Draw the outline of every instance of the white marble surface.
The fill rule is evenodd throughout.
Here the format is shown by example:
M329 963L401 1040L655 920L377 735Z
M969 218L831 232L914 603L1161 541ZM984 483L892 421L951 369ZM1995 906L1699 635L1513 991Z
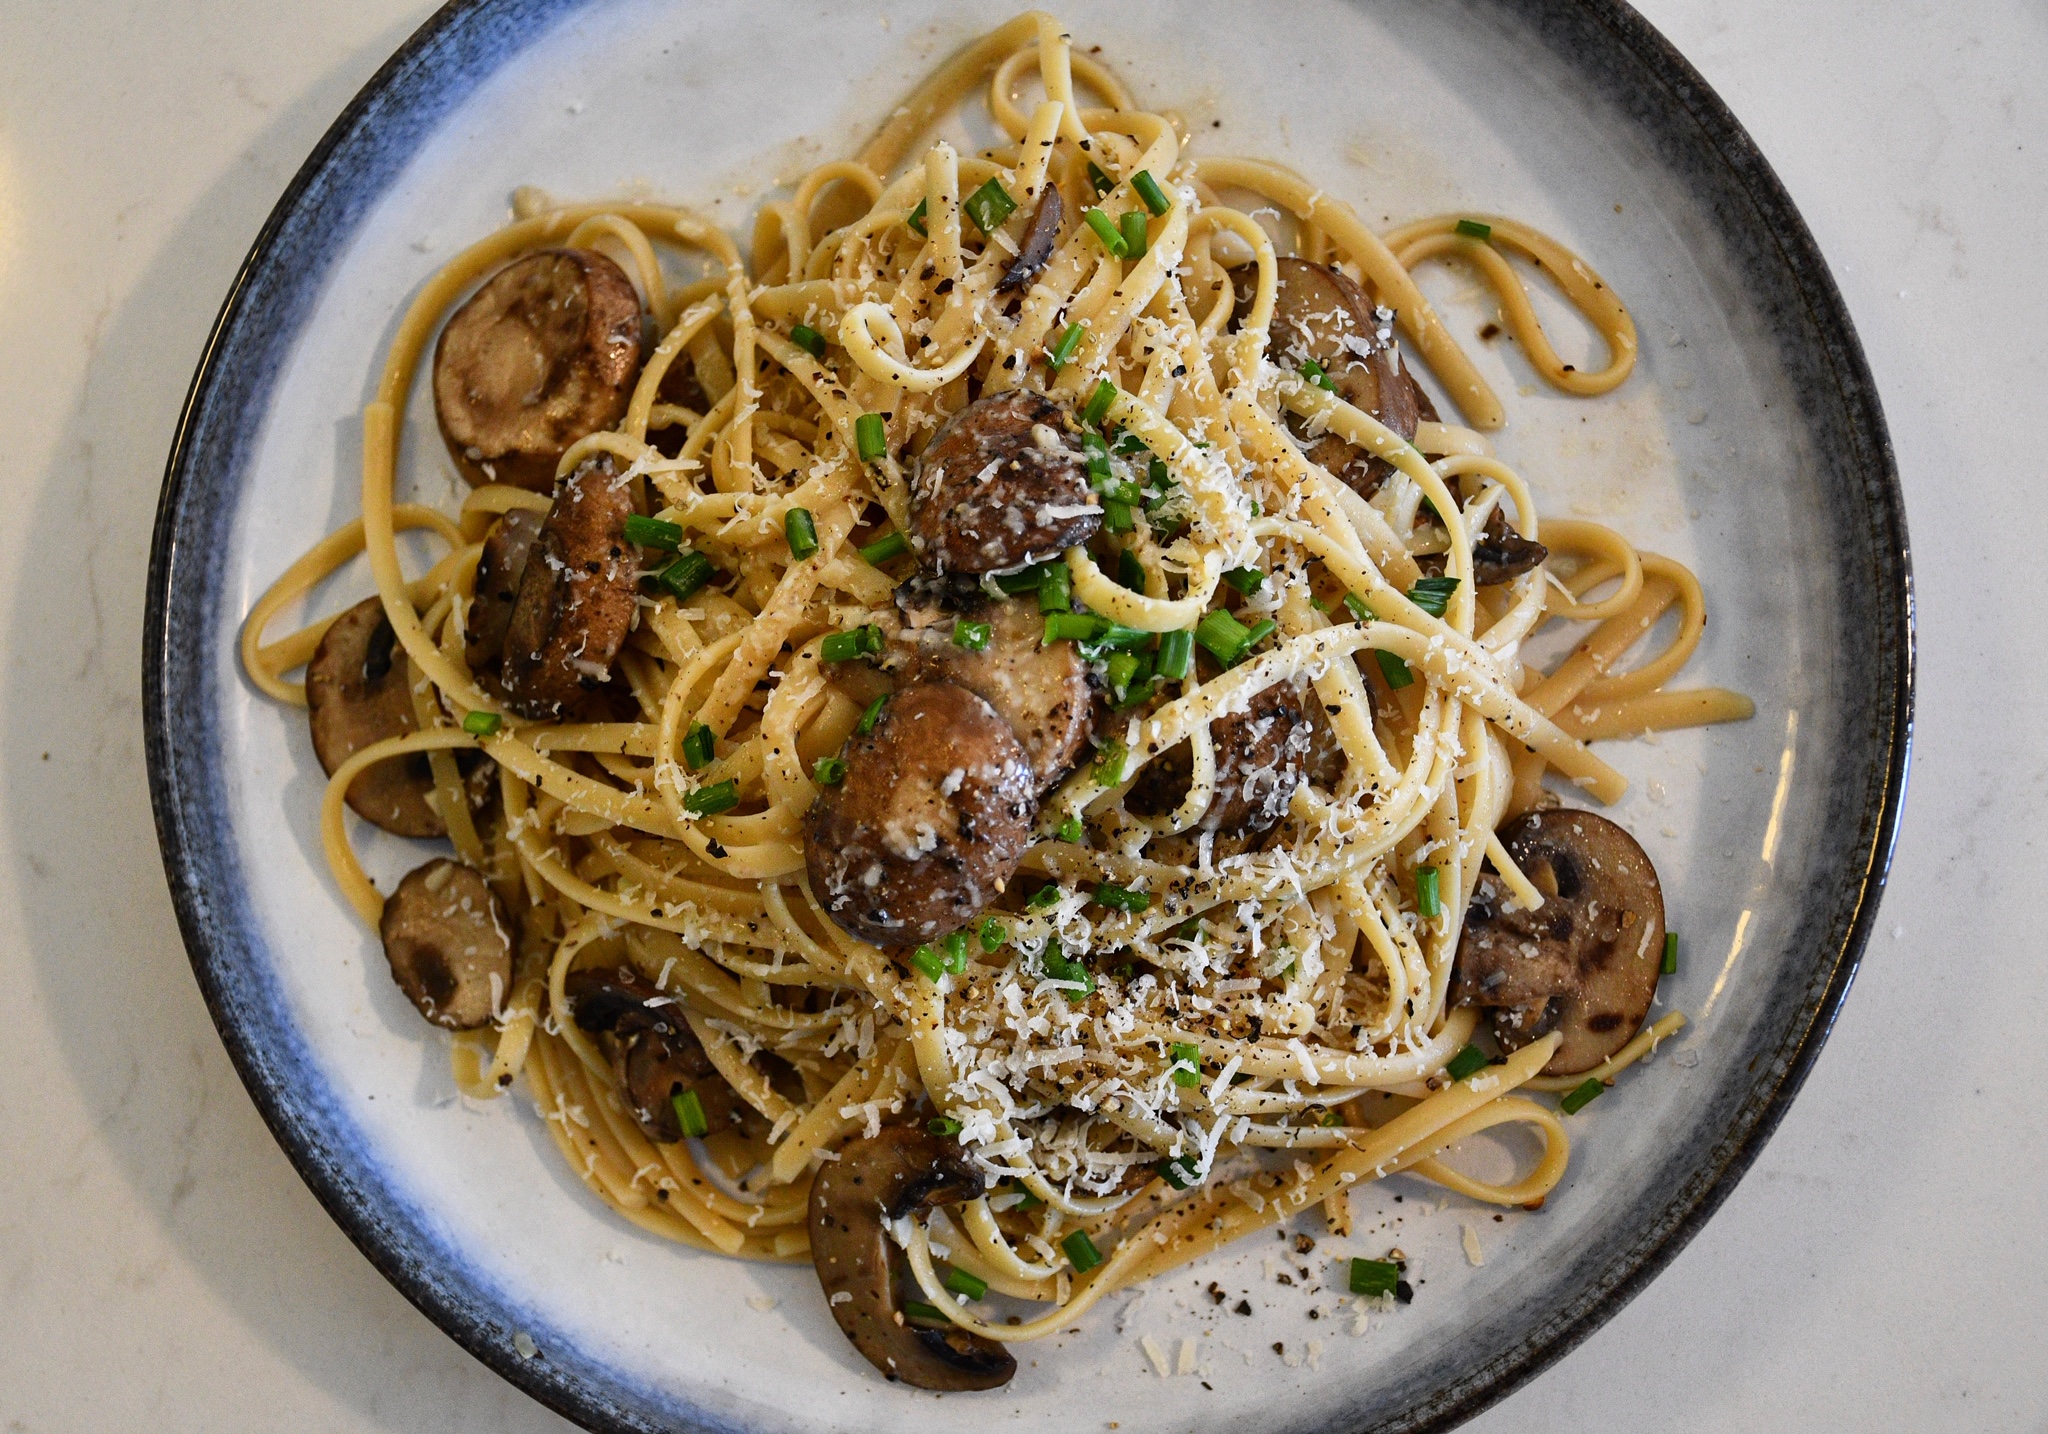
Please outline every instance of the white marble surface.
M549 1430L567 1427L484 1370L404 1303L330 1224L267 1135L225 1058L189 975L163 888L142 776L139 695L140 598L158 477L184 390L220 296L279 189L349 95L428 11L418 2L89 4L0 8L0 494L0 616L7 662L0 680L0 988L15 994L0 1101L0 1420L5 1430ZM1561 1364L1471 1426L1498 1430L1644 1424L1680 1429L2048 1429L2048 1119L2036 1095L2048 1073L2026 1000L2048 954L2021 908L2046 873L2032 819L2048 777L2042 701L2038 501L2048 477L2029 429L2048 390L2048 276L2038 235L2048 193L2048 16L2036 1L1840 6L1812 0L1656 0L1645 8L1729 101L1788 183L1837 271L1883 390L1907 490L1921 601L1921 701L1913 789L1879 938L1806 1092L1722 1212L1653 1286Z

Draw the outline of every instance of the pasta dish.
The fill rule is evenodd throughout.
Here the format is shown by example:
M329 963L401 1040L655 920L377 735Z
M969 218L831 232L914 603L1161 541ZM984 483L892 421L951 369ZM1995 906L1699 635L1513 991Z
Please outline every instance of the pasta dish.
M1511 217L1451 213L1375 232L1345 203L1276 162L1208 155L1175 114L1147 110L1051 17L1027 13L971 44L926 79L857 156L820 165L758 211L747 247L687 207L518 195L513 219L426 280L396 329L363 424L362 514L291 564L246 618L241 657L254 684L305 709L327 783L320 823L331 871L422 1016L449 1031L459 1088L486 1099L523 1084L567 1163L600 1201L650 1234L733 1257L814 1264L831 1316L882 1374L927 1389L990 1389L1013 1375L1009 1345L1070 1328L1096 1301L1310 1209L1345 1234L1356 1186L1404 1171L1478 1203L1535 1207L1566 1172L1569 1116L1685 1019L1648 1015L1676 951L1653 864L1623 828L1573 803L1615 801L1626 782L1588 743L1751 715L1739 694L1670 685L1701 639L1705 598L1689 570L1596 523L1550 518L1489 441L1505 410L1413 279L1419 265L1449 263L1489 285L1519 358L1556 391L1593 399L1626 381L1637 353L1629 312L1586 261ZM398 499L404 414L428 402L467 494L456 513ZM1565 363L1538 322L1520 266L1533 266L1605 344L1604 368ZM371 883L351 843L353 821L443 847L386 893ZM1446 1152L1498 1125L1523 1126L1540 1152L1505 1184L1466 1174ZM274 618L362 556L375 592L290 636L265 638ZM977 94L1003 143L972 154L930 136ZM1549 624L1579 625L1569 657L1545 672L1523 647ZM1357 1259L1350 1289L1392 1298L1395 1264Z

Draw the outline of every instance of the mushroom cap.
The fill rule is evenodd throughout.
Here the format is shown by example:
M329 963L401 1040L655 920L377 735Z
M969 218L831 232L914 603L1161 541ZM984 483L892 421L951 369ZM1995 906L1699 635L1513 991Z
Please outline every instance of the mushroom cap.
M1209 725L1216 761L1215 790L1209 807L1200 820L1199 829L1220 834L1255 835L1271 829L1285 815L1294 792L1306 779L1317 730L1310 710L1315 704L1314 696L1291 682L1278 682L1255 694L1244 711L1218 718ZM1149 762L1125 796L1128 809L1143 816L1160 816L1174 811L1186 797L1193 774L1192 747L1184 741ZM1327 773L1331 764L1326 753L1318 768Z
M834 919L859 938L890 947L934 940L968 924L999 895L1021 860L1037 805L1037 783L1029 757L1010 726L987 701L955 683L928 681L907 685L886 705L872 733L853 737L846 750L846 775L840 784L825 788L806 822L806 859L812 887Z
M630 967L584 968L569 972L564 983L575 1023L598 1037L638 1126L656 1143L674 1143L685 1137L673 1101L687 1091L695 1091L711 1131L734 1125L742 1114L739 1098L711 1061L683 1015L682 1006Z
M1486 1008L1496 1037L1505 1049L1514 1050L1555 1028L1564 1038L1543 1073L1564 1076L1591 1069L1611 1057L1638 1032L1649 1012L1659 980L1665 929L1661 889L1654 867L1635 839L1618 824L1590 812L1560 808L1526 813L1497 833L1510 856L1546 899L1536 911L1518 907L1497 875L1483 871L1466 917L1454 966L1453 998L1458 1004Z
M505 634L510 621L527 558L542 528L543 514L518 507L505 513L487 533L476 570L473 602L466 621L465 658L472 672L489 688L500 688Z
M312 744L324 771L330 775L355 752L378 741L410 734L416 727L406 661L379 597L373 595L342 613L328 627L306 668L306 692ZM446 824L429 799L435 789L427 755L418 753L374 764L354 778L345 800L360 817L395 835L416 838L445 836Z
M1087 477L1085 456L1074 435L1075 421L1067 409L1040 393L1017 389L976 399L946 421L916 459L912 481L911 542L937 573L981 574L1007 571L1044 559L1087 540L1101 527L1102 511Z
M1064 201L1057 185L1047 182L1043 190L1019 253L997 285L998 292L1019 288L1029 283L1044 267L1051 255L1064 217Z
M637 609L638 557L625 535L625 519L635 511L631 484L619 476L609 454L586 461L563 480L524 564L515 599L504 630L502 674L506 704L522 716L541 719L581 715L598 702Z
M626 410L641 355L643 315L637 293L621 268L594 250L549 249L521 256L495 273L450 317L436 346L431 379L437 419L451 456L470 483L505 482L546 494L552 487L559 458L578 438L615 426Z
M512 945L507 922L496 897L479 871L442 857L414 869L399 884L385 904L380 921L380 935L394 980L426 1019L450 1030L472 1029L486 1024L511 988Z
M834 1319L858 1351L889 1378L928 1390L957 1391L993 1389L1009 1382L1016 1362L1003 1345L955 1328L921 1329L904 1322L898 1298L895 1249L884 1224L918 1211L978 1198L984 1191L981 1175L961 1157L958 1146L913 1125L892 1125L841 1146L838 1159L822 1164L814 1178L808 1204L808 1226L813 1262Z

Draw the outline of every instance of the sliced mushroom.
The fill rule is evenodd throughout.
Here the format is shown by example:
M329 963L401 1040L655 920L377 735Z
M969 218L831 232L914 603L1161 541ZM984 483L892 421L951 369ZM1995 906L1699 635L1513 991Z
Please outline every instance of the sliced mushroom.
M833 1317L861 1355L888 1377L924 1389L942 1391L986 1390L1006 1384L1015 1375L1015 1360L1003 1345L954 1327L922 1328L906 1323L899 1301L895 1248L885 1224L922 1211L978 1198L985 1191L981 1176L961 1155L958 1146L913 1125L893 1125L841 1147L838 1159L821 1165L813 1181L807 1212L812 1259Z
M435 350L432 383L437 418L451 456L470 483L505 482L544 493L552 489L560 456L579 438L614 426L625 413L641 354L643 312L631 282L616 264L596 251L559 249L530 253L500 269L448 320Z
M408 666L380 598L372 596L340 614L328 628L306 668L306 690L312 741L318 760L329 775L358 750L382 740L405 735L417 730L407 676ZM356 776L345 796L349 807L364 819L400 837L429 838L446 835L445 822L432 803L434 787L428 756L419 753L377 763Z
M916 460L912 489L911 540L938 573L980 574L1007 571L1041 560L1089 539L1103 522L1099 501L1090 486L1071 413L1044 395L1019 389L975 400L946 421Z
M1245 711L1218 719L1209 724L1216 757L1215 791L1198 828L1219 834L1254 835L1271 829L1285 814L1295 791L1306 778L1315 730L1309 709L1314 699L1292 683L1276 683L1255 694ZM1175 811L1186 797L1192 781L1192 749L1182 742L1148 763L1125 796L1126 807L1140 815L1159 816Z
M529 509L514 509L506 512L487 534L476 572L473 604L468 617L465 655L470 669L495 687L500 683L505 638L527 558L542 527L542 514Z
M1279 258L1275 308L1267 342L1273 362L1292 371L1310 360L1321 367L1341 399L1378 419L1404 439L1413 440L1425 396L1404 368L1389 323L1381 323L1363 290L1340 270L1293 257ZM1390 465L1331 432L1310 439L1307 457L1368 498L1392 470ZM1252 302L1255 266L1232 270L1240 318Z
M638 1126L656 1143L675 1143L685 1137L675 1100L694 1090L710 1131L721 1131L741 1121L744 1105L715 1067L682 1014L680 1005L630 967L609 969L585 968L569 972L563 984L575 1023L598 1037Z
M1475 585L1486 586L1507 583L1540 565L1549 557L1547 547L1539 542L1524 537L1509 524L1503 512L1497 507L1491 514L1472 552Z
M1064 217L1064 201L1056 185L1046 183L1020 251L996 287L999 292L1021 287L1030 282L1044 267L1051 255Z
M516 597L504 631L503 680L507 705L522 716L544 719L583 713L610 678L612 666L630 629L637 605L637 556L625 537L625 519L634 511L631 490L607 454L584 463L562 483L523 566Z
M1501 844L1545 899L1536 911L1517 907L1497 874L1483 871L1469 908L1455 961L1453 999L1462 1005L1486 1008L1497 1039L1511 1051L1555 1029L1563 1032L1563 1041L1543 1072L1554 1076L1584 1072L1611 1057L1635 1035L1648 1015L1659 980L1665 926L1660 884L1652 863L1632 836L1619 825L1592 813L1561 808L1527 813L1500 829Z
M508 926L496 897L479 871L444 857L410 871L386 901L380 921L380 935L394 980L426 1020L449 1029L472 1029L488 1023L510 989L512 949Z
M806 859L813 890L844 929L878 945L899 946L934 940L968 924L1000 894L1022 859L1036 807L1037 785L1029 757L1011 728L986 700L951 682L926 681L906 686L888 703L872 733L849 742L843 782L825 789L806 821Z
M1091 730L1094 706L1087 665L1075 643L1042 644L1043 620L1033 599L980 604L956 613L909 598L910 584L898 589L904 624L891 641L891 662L900 666L908 683L932 680L954 682L987 701L1014 731L1029 757L1042 794L1071 769ZM958 623L987 624L990 640L981 651L970 651L953 640Z

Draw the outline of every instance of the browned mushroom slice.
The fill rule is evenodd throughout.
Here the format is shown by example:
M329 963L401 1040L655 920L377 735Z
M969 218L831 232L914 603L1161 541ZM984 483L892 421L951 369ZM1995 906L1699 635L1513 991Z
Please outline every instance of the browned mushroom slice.
M477 568L473 602L467 622L465 657L472 671L494 688L500 683L505 638L527 558L542 526L542 514L529 509L512 509L491 528L485 540Z
M406 735L417 729L407 677L408 664L379 597L372 596L340 614L328 628L306 668L306 688L312 741L318 760L329 775L357 751L380 740ZM446 825L430 799L434 789L429 759L423 753L377 763L356 776L346 796L349 807L364 819L398 836L428 838L446 835Z
M1019 253L996 287L1000 293L1029 283L1044 267L1051 255L1064 217L1064 201L1056 185L1047 182Z
M943 1391L985 1390L1005 1385L1015 1373L1015 1360L1004 1346L952 1326L925 1329L906 1323L899 1301L895 1248L884 1225L917 1212L978 1198L985 1188L981 1177L953 1144L912 1125L885 1126L872 1137L851 1141L816 1172L808 1203L808 1226L813 1262L833 1317L861 1355L888 1377L924 1389Z
M970 923L1004 889L1027 847L1038 787L1028 755L1009 726L986 700L951 682L924 682L905 687L888 703L872 733L855 736L847 748L844 780L825 790L806 821L806 859L813 890L839 925L862 939L890 947L934 940Z
M737 1123L744 1112L740 1099L716 1069L683 1016L680 1005L630 967L611 969L585 968L568 973L564 985L576 1024L598 1037L638 1126L655 1143L675 1143L686 1135L675 1102L687 1092L694 1092L710 1132L721 1131Z
M552 489L560 456L579 438L614 426L625 412L642 352L642 310L630 280L610 258L591 250L546 250L521 257L497 272L448 320L435 350L432 383L437 419L451 455L470 483L506 482L544 493Z
M512 966L511 937L499 903L480 873L468 866L443 857L410 871L385 903L379 931L394 980L426 1020L450 1029L471 1029L487 1024L509 990Z
M1651 861L1627 831L1601 816L1562 808L1526 813L1497 833L1511 857L1544 896L1543 906L1533 911L1516 906L1498 876L1483 871L1467 915L1455 962L1453 998L1460 1005L1487 1008L1496 1037L1510 1051L1554 1029L1563 1032L1563 1042L1544 1069L1547 1075L1577 1074L1602 1063L1632 1039L1647 1017L1658 984L1665 927L1660 884Z
M987 701L1012 728L1031 760L1040 792L1050 788L1072 767L1091 730L1094 706L1087 665L1075 643L1042 644L1043 621L1033 600L986 603L960 613L904 602L904 626L891 642L891 661L901 664L907 682L933 680L954 682ZM972 652L953 640L960 623L986 624L991 632L986 647Z
M1509 524L1504 513L1497 507L1491 514L1472 553L1475 586L1488 586L1509 582L1543 563L1548 557L1548 549L1539 542L1524 537Z
M1102 511L1086 474L1085 456L1071 430L1074 421L1066 409L1039 393L1016 389L974 401L947 420L916 460L912 488L911 538L918 551L940 573L982 574L1012 570L1086 541L1101 527Z
M1290 683L1275 683L1256 694L1245 711L1215 720L1209 725L1216 756L1216 784L1211 804L1199 823L1200 829L1221 834L1254 835L1271 829L1285 814L1294 793L1305 779L1315 731L1308 707L1313 698ZM1140 815L1157 816L1172 812L1184 801L1192 781L1192 750L1182 742L1148 763L1126 795L1126 807Z
M504 632L503 680L507 705L524 717L549 718L582 713L611 676L612 665L630 629L637 605L637 556L625 537L625 520L633 511L632 495L607 454L584 463L563 482L530 550Z
M1380 323L1364 291L1340 270L1292 257L1278 260L1278 283L1267 348L1274 363L1292 371L1312 360L1332 381L1338 397L1378 419L1402 438L1413 441L1425 396L1405 371L1389 327ZM1310 439L1307 457L1368 498L1392 470L1390 465L1330 432ZM1252 302L1255 266L1232 270L1240 318Z

